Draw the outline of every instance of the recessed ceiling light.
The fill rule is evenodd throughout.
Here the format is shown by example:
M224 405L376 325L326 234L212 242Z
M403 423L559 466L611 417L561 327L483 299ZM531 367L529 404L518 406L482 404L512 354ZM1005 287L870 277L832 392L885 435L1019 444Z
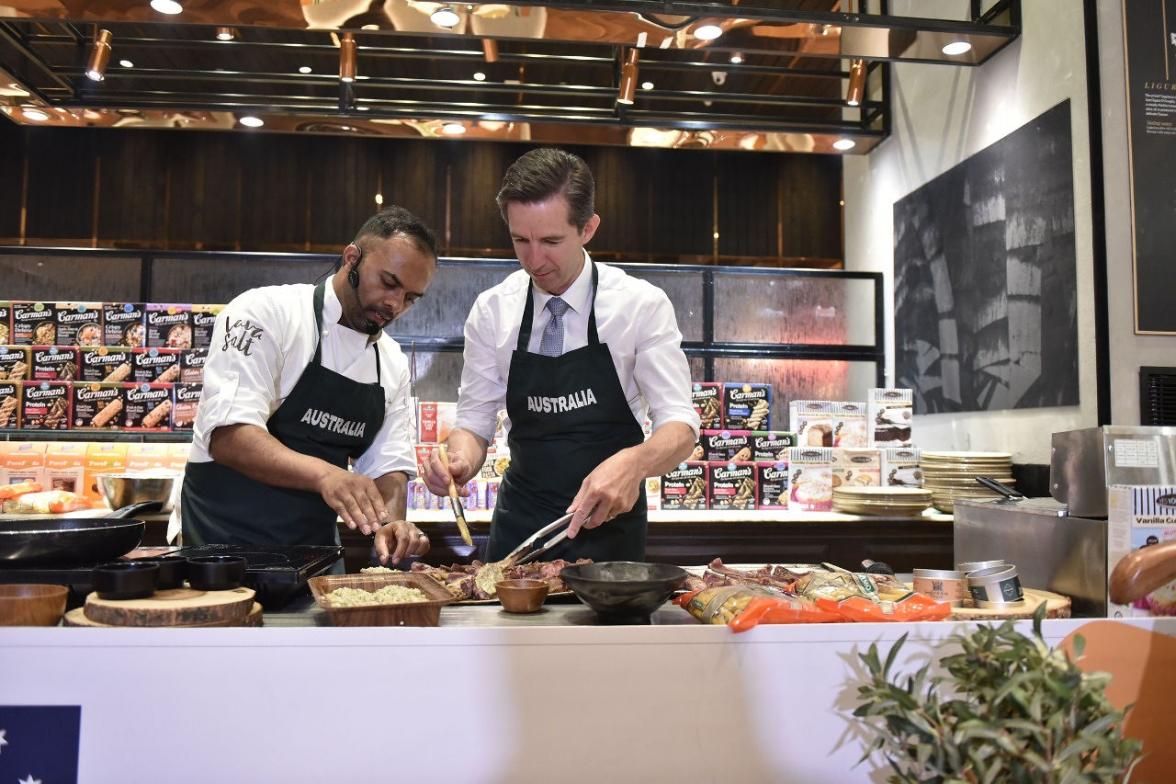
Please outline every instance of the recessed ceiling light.
M302 66L298 68L299 73L308 74L312 72L312 68L308 66Z
M832 146L837 150L842 151L847 151L854 148L856 146L856 142L852 139L846 138L842 138L835 141Z
M246 127L253 128L263 127L264 121L259 117L252 115L244 115L239 120L240 124Z
M473 74L473 79L477 81L486 81L486 74L480 71Z
M433 12L429 19L436 25L443 28L449 29L457 26L461 20L458 14L449 5L443 5Z
M234 39L236 35L233 29L228 27L218 27L215 36L218 41L230 41Z
M966 53L972 49L972 43L960 40L951 42L942 47L942 52L946 55L952 56L959 55Z
M729 61L733 64L742 64L744 61L744 55L740 52L735 52L730 55Z
M352 127L348 125L344 125L339 129L346 132L350 132L352 129Z
M157 12L168 15L177 15L183 12L183 6L175 0L150 0L150 7Z
M444 124L441 129L444 134L449 135L460 135L466 133L466 128L462 123L456 122L450 122Z
M119 66L126 68L134 68L134 63L127 59L123 59L119 61Z
M652 90L655 86L653 82L649 81L644 81L641 86L643 90Z
M39 109L30 107L22 108L22 115L27 119L39 122L47 120L49 116L47 113Z
M717 39L722 35L723 31L718 25L710 24L705 24L696 28L693 33L693 36L698 39L707 41Z

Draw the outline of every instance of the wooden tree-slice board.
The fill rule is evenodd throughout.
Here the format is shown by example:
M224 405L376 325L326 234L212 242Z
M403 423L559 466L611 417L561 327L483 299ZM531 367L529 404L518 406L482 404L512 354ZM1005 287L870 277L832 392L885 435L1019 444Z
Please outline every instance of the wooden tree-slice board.
M252 589L241 587L224 591L202 591L185 588L158 591L148 598L131 600L106 600L93 593L87 597L84 607L85 618L104 624L118 626L188 626L215 623L229 625L243 620L249 613L254 602L255 593Z
M1024 589L1025 600L1019 605L991 609L971 607L961 607L953 608L949 620L1015 620L1032 618L1039 605L1044 602L1047 606L1045 618L1069 618L1071 613L1071 600L1067 597L1047 591L1035 589Z
M250 626L259 627L263 625L263 615L262 606L255 602L246 617L235 622L225 621L217 621L204 623L173 626L168 628L203 628L237 626ZM120 628L114 625L97 622L86 617L84 608L80 607L69 611L64 615L63 626L73 627Z

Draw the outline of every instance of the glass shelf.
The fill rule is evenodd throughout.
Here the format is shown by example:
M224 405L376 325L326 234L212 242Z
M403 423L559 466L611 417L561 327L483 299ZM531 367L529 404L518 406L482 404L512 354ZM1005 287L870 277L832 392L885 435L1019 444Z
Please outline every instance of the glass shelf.
M65 441L76 442L80 441L138 443L186 443L192 440L192 431L164 432L150 432L90 430L2 429L0 433L0 441Z

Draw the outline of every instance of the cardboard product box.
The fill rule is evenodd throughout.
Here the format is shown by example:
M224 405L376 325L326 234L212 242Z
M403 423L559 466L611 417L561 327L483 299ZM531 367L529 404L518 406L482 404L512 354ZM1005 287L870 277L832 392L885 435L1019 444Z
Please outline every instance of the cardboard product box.
M870 435L867 420L865 403L853 402L838 402L834 414L834 423L833 446L841 448L865 448L870 446Z
M132 382L146 382L173 383L179 381L181 373L180 360L180 350L154 347L132 349Z
M23 381L0 381L0 429L16 429L20 427L21 402L23 385Z
M693 382L692 387L692 403L701 420L700 428L710 430L720 430L724 428L723 417L723 384L718 382Z
M10 343L14 345L53 345L57 343L55 313L52 303L34 302L13 302L11 308L12 325Z
M72 388L72 416L74 429L117 430L121 424L124 403L121 383L73 383Z
M191 306L192 320L192 348L207 349L210 345L213 331L217 317L225 306L221 304L195 304Z
M920 450L912 447L881 448L882 462L882 484L886 486L896 486L921 488L923 484L923 476L919 464Z
M0 484L15 484L25 482L34 482L45 486L45 477L44 472L47 444L43 442L0 442Z
M829 401L805 400L792 400L789 405L789 429L797 435L799 447L832 447L834 443L834 435L836 424L837 403Z
M794 511L832 511L833 467L833 449L799 446L791 449L789 453L790 484L789 491L789 510Z
M78 358L78 351L77 347L53 346L32 346L30 350L30 380L46 380L69 381L75 380L79 377Z
M81 495L85 495L85 463L87 444L82 442L72 442L66 443L50 442L47 446L45 457L45 490L60 490Z
M64 430L69 429L71 422L71 403L72 391L70 382L42 380L21 382L23 387L20 419L22 428L29 429Z
M0 381L16 381L27 380L30 375L30 352L28 348L15 346L0 346Z
M171 466L170 445L163 443L140 443L128 445L126 472L158 472L170 470Z
M797 437L795 433L788 431L759 431L751 433L751 460L758 462L768 462L787 461L789 449L797 445Z
M179 381L185 383L203 383L204 369L208 356L208 349L204 348L181 350L179 359L180 371Z
M492 479L486 481L485 486L486 497L485 502L487 510L494 510L501 485L501 480Z
M708 508L708 498L710 466L707 462L687 461L663 475L661 479L661 509L666 510L704 510Z
M752 459L752 452L751 443L752 435L750 431L713 430L705 430L700 432L698 441L690 459L710 462L745 461Z
M713 510L748 510L755 509L757 500L757 469L755 463L748 461L743 462L712 463L710 467L709 508Z
M789 505L789 491L790 483L789 464L785 460L773 462L757 462L757 494L755 508L761 510L787 510Z
M132 349L125 347L102 347L83 347L78 349L78 380L86 382L96 382L119 383L132 380L133 370L133 358Z
M125 473L126 469L129 444L105 442L85 444L86 448L84 463L84 495L91 500L100 502L104 500L98 482L98 475L105 474Z
M122 427L127 430L166 431L170 430L170 418L173 405L171 384L134 383L122 384L124 400Z
M104 345L104 336L102 318L102 304L95 302L57 302L54 307L56 328L56 344L68 346L97 346Z
M421 401L418 405L418 443L437 443L444 442L454 426L456 415L456 402L443 402Z
M191 443L175 443L167 444L168 448L168 466L171 470L182 473L186 467L191 449Z
M173 388L173 406L171 414L171 428L175 431L190 431L193 427L202 395L203 384L196 384L176 383Z
M510 449L506 446L495 443L488 446L486 456L479 474L483 478L490 479L503 477L510 464Z
M646 505L647 511L656 511L661 509L661 476L655 477L647 477L645 481Z
M103 307L103 323L104 345L134 348L146 346L146 307L144 303L106 303Z
M1108 490L1108 555L1107 572L1108 580L1118 562L1132 551L1176 540L1176 485L1112 485ZM1108 615L1113 618L1130 617L1176 616L1176 579L1129 605L1108 604Z
M876 449L849 449L833 448L833 461L832 484L834 488L841 486L858 487L869 486L876 487L881 485L881 452Z
M724 384L723 415L724 428L732 430L771 430L771 414L772 388L770 384L741 383L728 383Z
M431 455L438 445L434 444L415 444L414 449L416 460L416 466L417 474L420 475L424 473L423 466L431 459Z
M909 389L895 389L871 388L868 393L867 408L867 419L870 430L870 446L879 447L908 447L912 445L913 403L913 392Z
M147 304L146 309L146 347L184 349L193 347L191 304Z
M0 346L8 345L12 343L12 303L7 301L0 301Z

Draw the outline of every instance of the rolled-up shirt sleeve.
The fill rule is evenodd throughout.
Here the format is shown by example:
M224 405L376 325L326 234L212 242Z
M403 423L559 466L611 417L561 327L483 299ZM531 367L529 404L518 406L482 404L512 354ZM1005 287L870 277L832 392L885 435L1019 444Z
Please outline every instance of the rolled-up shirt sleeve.
M371 447L356 460L353 467L356 472L375 479L393 472L404 472L410 479L416 476L416 463L413 445L413 413L410 406L410 381L407 363L401 362L395 391L385 388L387 398L384 420Z
M193 436L206 445L215 428L236 424L249 424L264 428L279 402L281 373L285 355L280 336L288 331L283 323L283 317L263 293L256 290L244 293L229 303L216 320L204 372L204 385Z
M489 442L494 440L498 411L505 407L506 379L501 376L497 361L494 334L495 324L492 313L483 299L479 298L472 309L464 328L465 345L463 355L464 362L455 421L456 427L467 430Z
M697 437L700 426L700 419L692 404L689 364L681 347L682 337L677 325L672 303L662 290L652 287L652 291L640 307L642 337L637 340L633 378L646 401L653 431L668 422L681 422L691 427Z

